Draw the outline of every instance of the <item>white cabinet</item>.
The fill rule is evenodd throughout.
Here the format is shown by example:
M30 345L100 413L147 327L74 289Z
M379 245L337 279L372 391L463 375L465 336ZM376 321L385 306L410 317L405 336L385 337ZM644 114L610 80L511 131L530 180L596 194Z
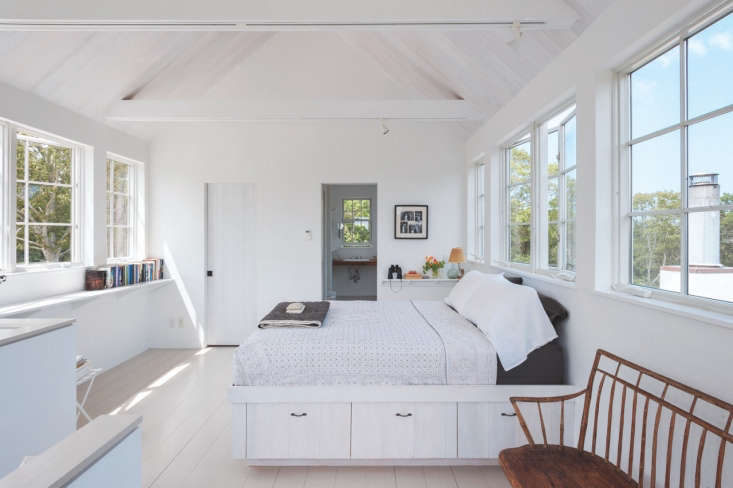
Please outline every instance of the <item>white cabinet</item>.
M344 459L349 457L350 403L256 403L247 405L247 459Z
M528 443L510 403L458 403L458 457L464 459L487 458L494 459L498 458L500 451L504 449L524 445ZM567 401L563 413L559 403L542 404L542 416L548 443L559 444L561 414L563 414L565 423L564 440L565 445L573 445L577 440L574 420L576 405L574 401ZM543 443L542 429L537 404L520 404L524 418L535 442Z
M525 439L510 403L458 403L458 457L463 459L496 458L502 449L519 446L526 443Z
M456 403L354 403L352 409L351 459L412 459L457 458L457 436Z

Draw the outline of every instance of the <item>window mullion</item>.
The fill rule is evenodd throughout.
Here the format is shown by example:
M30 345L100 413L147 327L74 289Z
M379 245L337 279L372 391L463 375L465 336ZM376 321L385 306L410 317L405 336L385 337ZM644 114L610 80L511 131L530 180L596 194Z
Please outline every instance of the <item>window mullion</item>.
M24 265L29 265L29 215L30 211L29 200L29 158L28 141L24 140L24 178L25 182L24 187L24 261Z
M109 168L110 168L108 176L108 201L109 203L108 216L110 224L114 225L114 188L113 184L114 180L115 163L111 160L107 159L107 163ZM108 256L115 257L114 250L114 245L115 233L113 227L111 232L108 231L107 239L108 251Z
M680 120L682 124L680 131L680 159L681 203L682 213L680 217L680 293L688 296L689 288L689 253L688 218L688 193L687 189L688 185L687 179L689 163L688 160L688 127L684 124L687 120L688 112L687 94L688 90L687 69L687 53L686 44L687 42L682 35L679 45L680 55Z
M566 206L567 202L565 170L566 158L565 131L565 126L563 123L558 132L559 163L558 190L558 235L559 237L558 250L559 255L557 261L560 270L566 270L566 244L567 236L566 232L567 226L563 224L567 219Z

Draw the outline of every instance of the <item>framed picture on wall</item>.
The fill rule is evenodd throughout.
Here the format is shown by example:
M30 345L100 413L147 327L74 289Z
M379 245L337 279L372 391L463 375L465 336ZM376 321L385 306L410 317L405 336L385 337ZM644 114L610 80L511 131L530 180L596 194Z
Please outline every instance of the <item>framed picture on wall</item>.
M428 239L428 205L395 205L395 216L394 239Z

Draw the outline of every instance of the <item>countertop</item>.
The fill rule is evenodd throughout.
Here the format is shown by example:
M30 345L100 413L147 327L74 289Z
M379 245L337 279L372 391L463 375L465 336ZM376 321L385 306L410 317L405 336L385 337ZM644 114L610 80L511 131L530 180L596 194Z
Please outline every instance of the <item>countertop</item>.
M0 488L53 488L65 486L106 454L140 425L143 417L132 415L102 415L39 455L28 458L25 463L0 481Z
M0 346L2 346L27 339L36 336L61 328L69 326L73 324L74 318L57 319L49 318L30 319L18 318L9 318L7 319L0 319Z
M373 258L368 260L359 260L339 259L333 258L333 265L337 266L341 265L354 266L377 266L377 259Z

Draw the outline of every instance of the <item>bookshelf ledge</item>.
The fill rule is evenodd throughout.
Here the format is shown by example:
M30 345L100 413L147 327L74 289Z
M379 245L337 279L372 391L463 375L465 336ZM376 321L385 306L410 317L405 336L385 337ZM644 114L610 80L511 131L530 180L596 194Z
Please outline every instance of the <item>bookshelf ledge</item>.
M103 296L124 294L143 289L152 290L173 283L173 279L167 278L154 281L99 290L91 291L81 291L67 294L57 295L46 298L0 307L0 317L4 317L24 314L29 313L48 307L65 304L88 301Z

